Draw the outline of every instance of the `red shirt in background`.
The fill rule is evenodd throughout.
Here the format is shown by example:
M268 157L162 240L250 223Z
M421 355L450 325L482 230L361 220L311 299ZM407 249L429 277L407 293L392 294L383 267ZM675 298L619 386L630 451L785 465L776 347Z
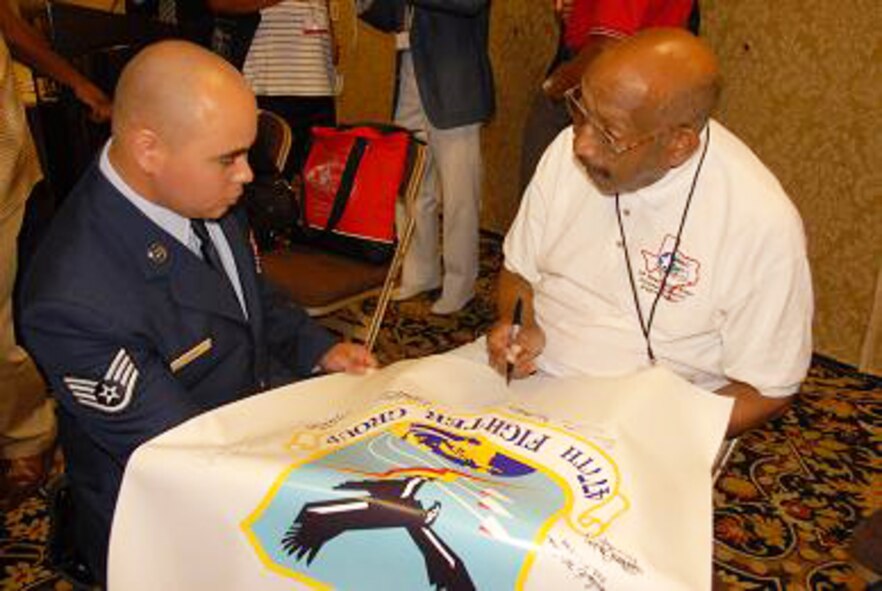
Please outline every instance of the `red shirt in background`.
M590 35L600 35L619 38L632 35L642 29L654 27L685 27L693 5L693 0L573 0L572 12L564 27L564 42L567 48L573 52L577 52L587 40Z

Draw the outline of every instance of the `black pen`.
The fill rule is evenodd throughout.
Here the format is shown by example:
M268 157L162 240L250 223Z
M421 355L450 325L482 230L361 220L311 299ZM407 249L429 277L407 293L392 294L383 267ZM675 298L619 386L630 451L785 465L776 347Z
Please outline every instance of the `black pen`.
M509 335L509 346L512 345L517 337L522 325L522 301L520 297L518 297L515 304L512 317L512 323ZM507 360L506 365L506 385L510 384L512 374L514 367L514 362L510 360Z

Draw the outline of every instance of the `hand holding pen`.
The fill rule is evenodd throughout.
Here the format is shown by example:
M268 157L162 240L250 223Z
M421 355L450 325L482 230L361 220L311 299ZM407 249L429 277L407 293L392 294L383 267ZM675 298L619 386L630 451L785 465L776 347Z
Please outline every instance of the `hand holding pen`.
M513 312L511 326L509 331L507 348L506 353L506 371L505 369L506 385L510 384L517 356L520 348L516 343L517 337L520 331L522 324L523 304L522 299L518 296Z
M486 338L489 361L492 367L506 378L506 382L528 376L536 371L536 358L544 350L545 342L544 332L535 323L531 323L528 302L517 299L510 315L507 314L491 328Z

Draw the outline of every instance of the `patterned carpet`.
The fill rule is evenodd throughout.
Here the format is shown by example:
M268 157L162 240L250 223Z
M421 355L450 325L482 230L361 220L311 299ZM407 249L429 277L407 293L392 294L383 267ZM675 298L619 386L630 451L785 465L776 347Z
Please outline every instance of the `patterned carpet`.
M862 591L866 585L849 564L846 549L851 533L861 518L882 505L882 379L869 377L828 359L816 358L798 401L788 413L774 423L743 436L715 488L715 570L725 589L759 591L826 591L839 590ZM432 294L391 305L378 342L378 354L383 362L443 351L468 342L486 330L493 318L493 278L501 262L499 240L487 235L482 238L482 270L477 297L464 312L450 318L428 315ZM34 496L4 516L0 531L0 591L66 589L45 563L45 544L49 529L44 496ZM343 310L341 318L371 312L371 301L360 310Z

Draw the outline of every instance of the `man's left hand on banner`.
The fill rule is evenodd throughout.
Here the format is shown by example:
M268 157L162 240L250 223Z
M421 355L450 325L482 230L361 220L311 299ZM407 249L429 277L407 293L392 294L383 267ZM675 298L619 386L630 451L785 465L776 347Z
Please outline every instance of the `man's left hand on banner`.
M343 372L355 374L364 374L369 370L378 367L377 359L362 345L353 343L338 343L326 352L319 362L321 369L327 372Z

